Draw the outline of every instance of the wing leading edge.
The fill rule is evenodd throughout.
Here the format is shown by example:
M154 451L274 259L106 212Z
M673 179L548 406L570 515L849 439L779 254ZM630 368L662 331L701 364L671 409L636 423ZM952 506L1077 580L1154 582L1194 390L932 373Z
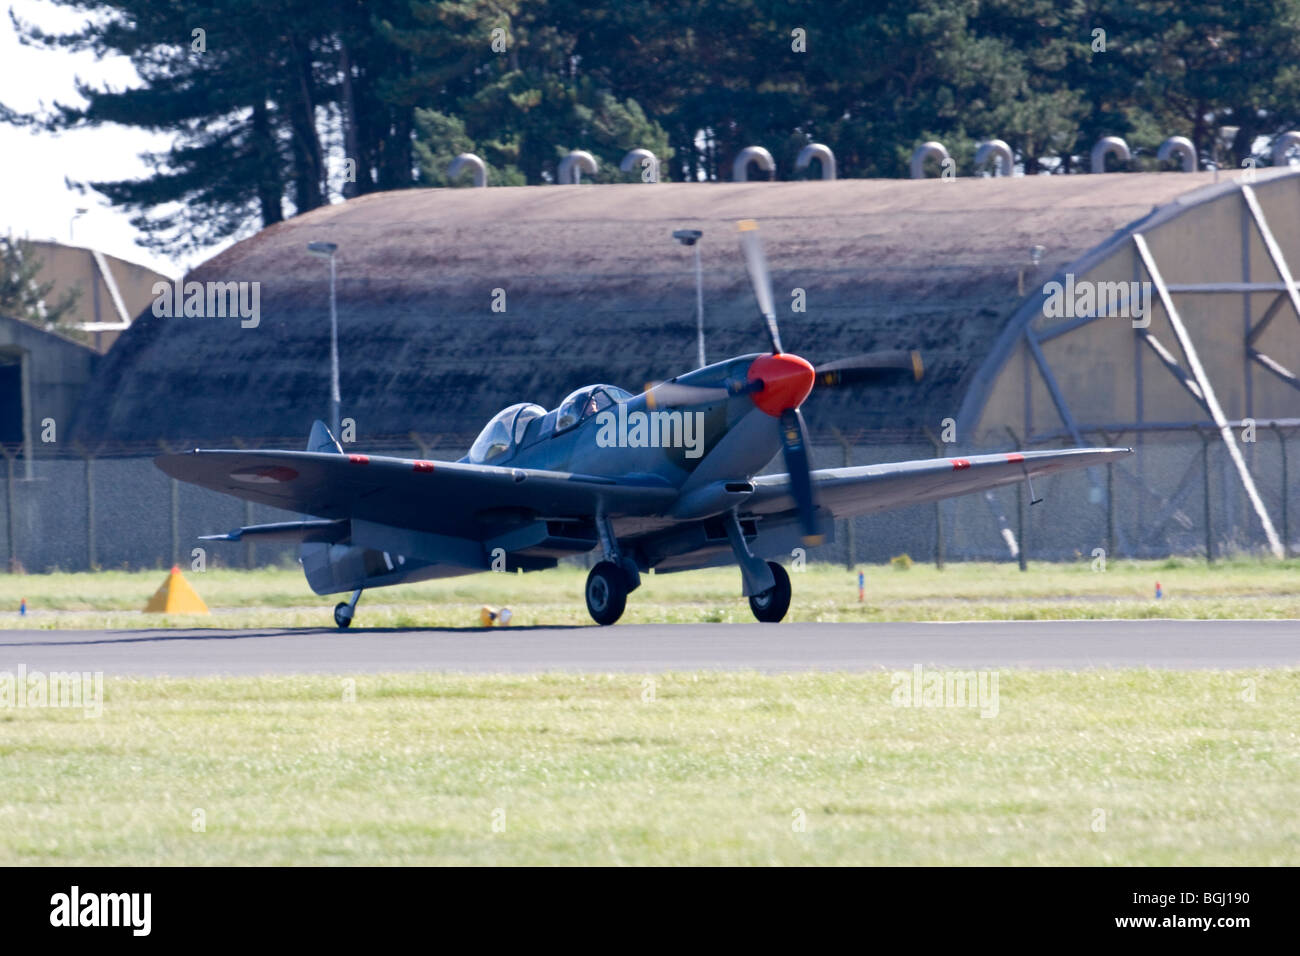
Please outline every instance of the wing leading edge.
M197 450L189 453L158 456L154 463L172 478L251 501L330 520L358 519L399 527L470 538L481 537L488 525L513 525L534 516L592 515L599 510L612 516L661 513L677 496L676 489L663 485L625 483L602 477L559 472L350 454L281 451Z
M1132 453L1130 448L1076 449L1019 452L816 470L812 473L819 505L839 517L853 517L973 493L1067 470L1102 465ZM744 514L769 515L795 510L796 504L790 492L788 476L783 474L754 478L755 492L740 508Z

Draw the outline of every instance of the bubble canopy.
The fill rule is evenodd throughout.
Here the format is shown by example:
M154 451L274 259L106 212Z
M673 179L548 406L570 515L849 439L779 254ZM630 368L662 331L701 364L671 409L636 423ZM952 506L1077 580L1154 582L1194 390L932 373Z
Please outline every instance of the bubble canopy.
M574 426L586 418L618 403L624 402L633 397L631 393L619 387L606 384L584 386L574 391L562 401L557 412L556 427L557 432Z
M534 403L518 403L501 410L482 429L466 457L470 463L488 464L509 459L524 437L529 423L548 414L546 409ZM569 394L561 403L556 413L555 432L561 432L578 424L588 417L633 397L627 390L607 384L583 386Z
M469 462L484 464L508 457L522 438L529 421L547 415L546 409L534 403L519 403L509 406L498 413L486 424L471 447L468 456Z

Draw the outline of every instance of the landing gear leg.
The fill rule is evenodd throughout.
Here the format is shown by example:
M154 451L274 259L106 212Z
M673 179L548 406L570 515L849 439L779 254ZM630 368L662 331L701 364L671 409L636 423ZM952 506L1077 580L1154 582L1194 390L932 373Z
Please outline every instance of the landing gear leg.
M337 604L334 610L334 618L336 625L339 629L347 629L352 622L356 606L362 593L362 589L357 589L353 594L350 601Z
M757 557L751 552L745 539L736 513L732 511L727 514L724 520L729 540L735 557L741 569L744 596L752 596L761 593L771 588L775 582L769 563Z
M729 540L742 574L743 592L748 598L752 613L761 622L779 622L787 614L791 598L791 587L788 575L782 566L774 562L764 561L753 554L746 541L736 512L732 511L726 517L725 522Z
M625 556L620 551L617 540L614 535L612 525L607 517L598 514L595 522L604 561L608 562L622 569L627 579L627 593L634 591L641 585L639 571L635 561L631 557Z
M601 514L596 517L596 528L601 546L603 559L593 567L586 582L585 595L589 613L595 622L603 626L615 623L621 616L625 608L627 595L640 585L639 570L634 560L621 554L609 520Z

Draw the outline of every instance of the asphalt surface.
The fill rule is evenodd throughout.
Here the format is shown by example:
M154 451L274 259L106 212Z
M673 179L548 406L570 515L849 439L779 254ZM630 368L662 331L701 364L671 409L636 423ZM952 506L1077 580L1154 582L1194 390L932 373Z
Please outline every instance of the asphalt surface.
M130 631L0 631L0 669L102 671L106 674L187 676L418 671L491 672L653 672L694 669L758 670L763 671L906 669L916 664L955 667L1089 668L1134 666L1173 669L1229 669L1300 665L1300 621L1126 621L1097 621L843 624L694 624L599 627L415 630L367 629L138 630Z

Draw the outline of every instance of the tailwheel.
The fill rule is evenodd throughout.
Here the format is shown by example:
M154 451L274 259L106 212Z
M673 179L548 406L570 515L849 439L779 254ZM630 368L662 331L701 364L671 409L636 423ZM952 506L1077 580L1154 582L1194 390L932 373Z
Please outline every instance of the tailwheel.
M353 594L350 601L337 604L334 609L334 618L336 625L339 629L345 629L349 627L354 617L356 605L362 595L362 589L357 589Z
M758 621L770 623L780 622L788 611L791 599L792 591L790 580L786 571L779 563L769 561L767 564L773 575L774 585L762 593L749 597L749 603L753 614Z
M588 611L595 622L603 626L615 623L624 612L628 591L627 573L620 566L608 561L601 561L592 568L586 581L585 594Z

